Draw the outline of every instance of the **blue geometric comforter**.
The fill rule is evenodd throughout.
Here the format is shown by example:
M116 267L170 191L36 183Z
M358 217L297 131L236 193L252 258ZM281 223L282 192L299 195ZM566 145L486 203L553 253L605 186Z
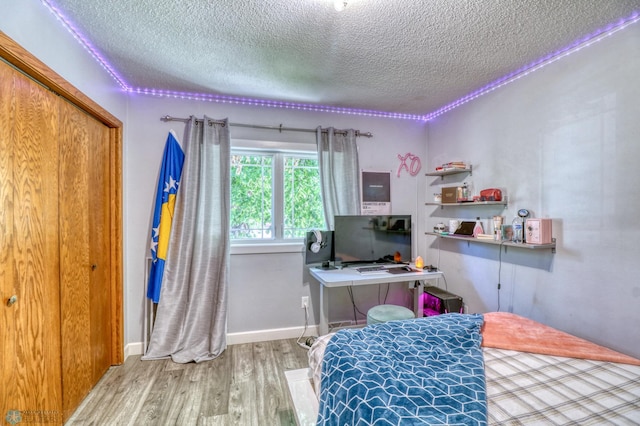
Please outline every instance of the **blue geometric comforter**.
M358 330L348 329L337 332L327 344L323 359L318 425L440 425L487 425L487 408L483 356L480 346L483 315L450 313L431 317L374 324Z

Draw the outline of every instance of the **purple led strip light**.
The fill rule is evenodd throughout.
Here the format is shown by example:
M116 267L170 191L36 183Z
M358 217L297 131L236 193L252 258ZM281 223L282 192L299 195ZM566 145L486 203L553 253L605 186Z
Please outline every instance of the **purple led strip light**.
M640 15L636 11L630 16L595 32L581 39L566 47L546 56L487 85L435 111L425 115L421 115L337 107L325 105L309 104L230 96L201 93L193 93L143 88L132 88L125 81L80 32L53 4L51 0L40 0L63 25L103 67L116 81L125 92L165 97L214 102L301 110L317 112L325 112L364 116L425 121L429 121L470 101L515 81L560 59L578 51L615 33L640 20Z
M604 39L605 38L623 29L630 25L640 21L640 16L637 11L630 16L578 40L572 44L551 54L545 56L536 61L497 80L435 111L428 114L423 117L425 121L429 121L437 117L470 101L515 81L556 61Z
M125 92L131 90L122 77L109 64L106 59L101 56L97 50L93 46L67 18L63 15L61 11L48 0L41 0L42 2L50 11L74 37L97 61L112 77L120 85Z
M378 117L424 121L422 115L418 115L351 108L338 107L314 104L305 104L301 103L260 99L201 93L181 92L162 90L147 88L136 88L134 89L129 89L130 92L155 96L224 103L265 107L292 109L319 112L325 112L346 114L363 116Z

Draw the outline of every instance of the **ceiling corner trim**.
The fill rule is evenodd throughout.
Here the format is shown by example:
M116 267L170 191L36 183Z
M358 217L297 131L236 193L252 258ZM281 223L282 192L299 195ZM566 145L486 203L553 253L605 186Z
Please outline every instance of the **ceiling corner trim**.
M307 111L407 120L427 122L458 107L486 94L490 93L554 62L606 38L631 25L640 21L640 11L636 11L626 18L621 19L578 40L568 46L543 57L468 94L436 110L426 114L412 114L341 107L327 105L290 102L205 93L191 93L149 88L132 88L119 73L67 17L58 8L53 0L41 0L41 2L85 49L108 73L126 93L223 103Z
M129 90L129 86L119 74L98 51L91 43L50 0L41 0L42 4L55 16L57 20L61 22L63 26L88 52L111 76L121 87L125 91Z
M138 94L200 101L243 105L272 108L278 108L294 110L331 113L371 117L398 119L421 121L425 121L423 115L410 114L394 112L390 112L353 108L339 107L317 104L309 104L242 97L201 93L180 92L147 88L130 88L125 91Z
M546 66L596 43L640 21L640 12L635 12L628 17L610 25L576 41L570 45L555 52L545 56L499 79L494 81L483 87L433 112L424 115L424 120L429 121L434 119L439 116L471 101L479 97L492 92Z
M121 87L124 92L156 96L213 102L288 109L362 116L421 121L426 121L422 114L412 114L330 106L331 105L309 104L240 97L202 93L190 93L148 88L132 88L107 60L100 53L93 45L57 7L52 0L41 0L42 4L49 10L64 27L111 76Z

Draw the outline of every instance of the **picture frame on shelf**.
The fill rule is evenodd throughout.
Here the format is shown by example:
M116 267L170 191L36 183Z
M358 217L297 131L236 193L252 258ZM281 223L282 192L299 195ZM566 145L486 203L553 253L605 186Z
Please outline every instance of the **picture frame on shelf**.
M501 229L502 241L511 241L513 238L513 230L512 225L507 225L503 224L502 226L501 224Z

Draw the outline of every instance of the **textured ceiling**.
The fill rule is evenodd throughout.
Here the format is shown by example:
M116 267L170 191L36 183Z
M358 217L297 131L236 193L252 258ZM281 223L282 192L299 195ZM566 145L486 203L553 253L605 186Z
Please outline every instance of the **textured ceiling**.
M333 0L121 0L99 1L73 0L42 0L59 11L111 66L124 85L134 89L149 88L171 91L257 98L271 100L423 115L432 112L493 81L633 15L640 10L640 0L351 0L343 12L334 10Z

